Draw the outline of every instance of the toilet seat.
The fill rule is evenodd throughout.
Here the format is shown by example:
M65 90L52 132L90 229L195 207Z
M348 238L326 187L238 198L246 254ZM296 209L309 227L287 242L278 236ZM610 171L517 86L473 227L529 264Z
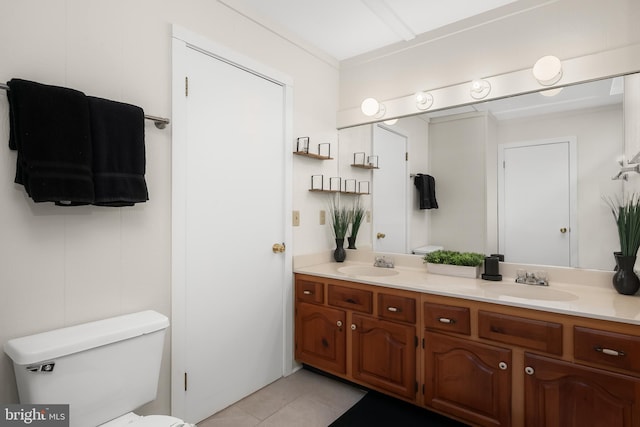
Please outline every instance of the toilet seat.
M131 412L130 412L98 427L197 427L193 424L187 423L180 419L175 417L163 415L157 415L141 416Z
M178 418L173 417L164 415L151 415L149 416L144 416L130 424L126 427L195 427L195 424L186 423L182 420Z

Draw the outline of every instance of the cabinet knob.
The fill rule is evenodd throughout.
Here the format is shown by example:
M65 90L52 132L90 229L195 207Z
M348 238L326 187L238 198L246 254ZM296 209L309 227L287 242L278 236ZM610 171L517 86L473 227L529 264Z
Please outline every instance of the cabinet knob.
M355 324L351 324L351 328L352 330L356 330L357 328Z
M445 318L446 317L441 317L437 320L441 323L449 324L453 324L455 323L455 319Z
M389 312L394 312L394 313L402 311L399 308L391 306L387 307L387 309Z
M507 370L508 368L508 364L505 362L502 361L498 363L500 364L498 365L499 369L503 370Z
M312 292L309 290L304 290L303 293L305 295L312 295Z
M535 372L534 368L529 366L525 367L525 373L528 375L533 375Z
M336 324L337 324L338 327L342 327L343 323L342 321L338 320Z
M600 352L607 355L619 357L624 355L626 354L622 351L611 349L600 347L594 347L594 351Z

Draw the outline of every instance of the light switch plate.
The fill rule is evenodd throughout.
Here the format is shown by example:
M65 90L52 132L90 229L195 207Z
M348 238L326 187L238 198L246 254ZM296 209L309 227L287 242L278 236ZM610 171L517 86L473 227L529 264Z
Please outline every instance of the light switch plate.
M300 212L296 210L293 212L292 218L293 226L299 226L300 224Z
M320 210L319 219L319 224L321 225L325 225L326 223L326 211L324 210Z

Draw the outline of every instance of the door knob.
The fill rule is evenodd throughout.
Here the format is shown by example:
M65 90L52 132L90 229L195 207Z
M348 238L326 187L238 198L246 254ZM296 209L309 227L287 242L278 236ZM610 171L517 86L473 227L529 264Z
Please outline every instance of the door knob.
M564 234L565 233L568 231L567 228L563 227L561 229L560 227L560 232Z
M381 239L386 237L387 236L383 233L379 233L381 232L377 233L377 236L376 234L377 239Z
M274 253L284 253L286 248L284 243L275 243L272 247L273 254Z

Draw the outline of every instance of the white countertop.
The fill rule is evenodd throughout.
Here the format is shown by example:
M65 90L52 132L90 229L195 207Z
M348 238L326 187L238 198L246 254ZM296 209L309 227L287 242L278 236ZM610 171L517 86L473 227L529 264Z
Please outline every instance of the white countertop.
M612 285L585 285L555 282L550 276L550 287L518 284L512 278L504 277L502 281L497 282L433 274L428 273L426 266L398 266L392 269L399 274L390 276L376 277L351 275L340 272L341 268L351 266L372 266L371 262L346 261L342 263L330 262L323 262L316 264L295 266L294 272L330 278L433 294L559 313L578 316L640 325L640 297L621 295L616 292Z

